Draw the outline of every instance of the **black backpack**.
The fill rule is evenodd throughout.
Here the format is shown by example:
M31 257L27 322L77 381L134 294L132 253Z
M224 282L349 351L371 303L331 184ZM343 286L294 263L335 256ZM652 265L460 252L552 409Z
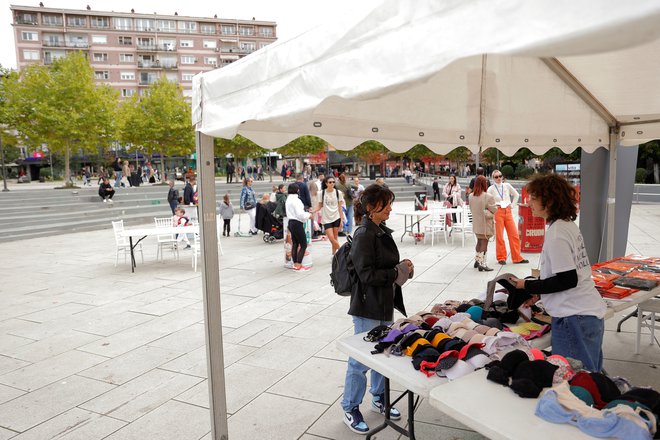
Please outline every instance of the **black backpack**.
M332 262L332 270L330 274L331 279L330 284L334 287L335 293L341 296L351 296L354 284L358 284L359 280L350 257L350 252L352 244L352 237L347 234L347 240L337 251L333 257Z

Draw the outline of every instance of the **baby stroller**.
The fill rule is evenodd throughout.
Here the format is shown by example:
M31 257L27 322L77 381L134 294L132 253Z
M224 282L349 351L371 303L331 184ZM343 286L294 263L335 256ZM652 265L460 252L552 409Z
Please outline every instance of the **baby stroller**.
M256 207L256 214L255 225L258 230L264 232L263 239L265 243L274 243L275 241L283 238L283 224L281 220L276 217L273 213L277 205L273 202L269 202L264 204L258 203Z

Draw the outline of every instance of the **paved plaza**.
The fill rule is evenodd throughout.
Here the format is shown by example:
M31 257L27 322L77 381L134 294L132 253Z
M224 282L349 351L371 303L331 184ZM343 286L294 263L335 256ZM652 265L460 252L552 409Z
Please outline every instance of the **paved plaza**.
M200 272L192 272L190 250L181 251L179 262L166 252L164 262L157 262L155 239L144 241L144 259L133 274L122 256L116 268L113 232L109 229L1 243L0 288L0 439L33 440L55 439L114 440L211 440ZM300 274L284 268L282 243L268 245L259 237L223 238L220 262L226 386L230 439L360 439L343 425L340 404L347 357L337 350L336 341L352 332L351 318L346 314L349 299L337 297L329 284L330 246L328 242L314 242L310 250L314 260L314 269ZM470 299L484 293L487 281L504 270L525 277L538 261L538 254L526 254L530 265L497 265L492 242L488 261L497 271L480 273L472 267L473 245L471 238L463 248L459 236L452 243L415 244L411 237L404 237L399 252L415 263L415 278L403 288L407 310L412 313L448 299ZM605 367L610 375L623 375L637 385L660 386L660 349L644 336L641 355L634 355L635 320L626 322L621 333L614 332L618 316L606 322ZM660 205L632 205L628 252L660 257ZM484 437L435 410L424 400L416 413L418 439L476 439ZM388 223L399 241L404 219L394 215ZM380 417L363 406L367 423L375 427ZM392 429L378 434L377 439L400 438ZM246 231L248 218L244 214L241 225ZM395 209L404 209L403 202L395 202ZM239 225L234 217L233 232Z

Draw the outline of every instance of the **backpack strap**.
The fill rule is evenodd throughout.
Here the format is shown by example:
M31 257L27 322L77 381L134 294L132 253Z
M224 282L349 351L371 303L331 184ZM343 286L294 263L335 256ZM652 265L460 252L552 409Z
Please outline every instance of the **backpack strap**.
M325 189L323 189L322 192L321 204L324 205Z

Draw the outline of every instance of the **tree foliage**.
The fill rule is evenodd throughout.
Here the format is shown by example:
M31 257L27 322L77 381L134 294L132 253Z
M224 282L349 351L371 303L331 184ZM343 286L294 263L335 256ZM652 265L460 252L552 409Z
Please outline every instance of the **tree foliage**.
M386 147L380 142L373 140L367 140L350 151L338 151L343 154L344 153L356 156L368 163L379 163L387 159L388 153L389 153Z
M155 81L142 97L136 96L129 100L125 101L121 107L121 117L120 142L129 145L129 151L137 149L148 155L159 153L162 157L188 155L192 154L195 146L194 130L190 118L190 106L184 98L180 86L162 77Z
M241 135L236 135L233 139L229 140L230 139L216 138L214 140L214 153L216 157L224 157L230 153L235 158L253 158L261 156L267 152L267 150Z
M95 84L93 70L83 52L71 52L65 57L56 59L52 66L32 64L22 70L18 81L10 82L9 101L10 121L21 137L29 144L46 144L51 152L64 154L65 176L66 182L70 181L69 159L72 151L95 152L99 145L108 145L114 137L116 114L117 92L108 86Z
M287 156L295 156L299 157L322 153L327 147L327 142L319 137L307 135L306 136L302 136L277 149L276 151L281 154Z

